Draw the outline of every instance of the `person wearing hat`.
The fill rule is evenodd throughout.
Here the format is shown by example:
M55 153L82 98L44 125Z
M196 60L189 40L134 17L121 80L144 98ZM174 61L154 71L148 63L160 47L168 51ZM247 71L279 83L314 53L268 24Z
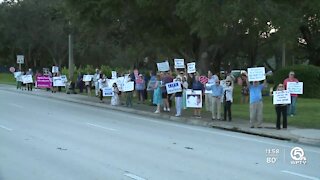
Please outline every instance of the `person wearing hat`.
M291 94L291 104L288 105L287 114L288 116L289 114L292 118L296 113L296 104L298 95L296 94ZM289 73L289 77L285 79L283 83L285 88L286 90L287 88L287 83L290 82L299 82L299 80L295 78L295 74L294 71L290 71Z

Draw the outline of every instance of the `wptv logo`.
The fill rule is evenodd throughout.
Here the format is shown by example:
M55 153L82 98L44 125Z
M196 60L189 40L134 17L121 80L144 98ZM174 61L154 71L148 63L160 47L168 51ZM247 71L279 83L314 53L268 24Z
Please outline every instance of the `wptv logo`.
M298 147L294 147L294 149L293 147L290 153L292 160L291 159L291 164L295 165L302 164L306 164L307 162L307 160L305 156L304 151L302 148Z

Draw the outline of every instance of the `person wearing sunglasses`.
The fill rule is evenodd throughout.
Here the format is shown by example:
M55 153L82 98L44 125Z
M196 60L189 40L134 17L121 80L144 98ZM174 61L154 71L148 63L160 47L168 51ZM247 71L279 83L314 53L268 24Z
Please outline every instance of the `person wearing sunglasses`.
M276 125L276 129L279 130L280 130L281 126L280 128L281 120L281 114L283 119L283 124L282 126L285 130L287 127L287 104L276 104L275 107L277 118ZM283 84L279 84L277 87L276 91L281 91L285 90Z

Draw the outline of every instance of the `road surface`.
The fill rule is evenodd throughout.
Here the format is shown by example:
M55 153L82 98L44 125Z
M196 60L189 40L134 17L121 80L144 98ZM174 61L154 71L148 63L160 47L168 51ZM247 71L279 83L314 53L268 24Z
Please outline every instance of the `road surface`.
M95 180L115 180L119 179L128 180L132 179L141 180L173 180L250 179L254 180L261 179L271 180L282 179L306 179L319 180L320 174L320 148L256 136L208 128L193 126L105 109L35 96L0 90L0 180ZM301 147L304 151L305 161L293 161L300 163L307 163L293 165L290 153L294 147Z

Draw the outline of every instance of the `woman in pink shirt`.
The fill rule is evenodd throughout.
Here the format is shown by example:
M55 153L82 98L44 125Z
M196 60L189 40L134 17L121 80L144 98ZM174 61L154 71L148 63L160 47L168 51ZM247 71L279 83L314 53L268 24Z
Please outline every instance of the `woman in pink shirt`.
M298 95L296 94L291 94L291 103L292 104L288 105L288 110L287 114L291 116L292 118L296 113L296 104ZM285 88L286 90L287 88L287 83L290 82L300 82L294 77L295 75L296 74L292 71L290 71L289 76L289 77L285 79L283 83Z

